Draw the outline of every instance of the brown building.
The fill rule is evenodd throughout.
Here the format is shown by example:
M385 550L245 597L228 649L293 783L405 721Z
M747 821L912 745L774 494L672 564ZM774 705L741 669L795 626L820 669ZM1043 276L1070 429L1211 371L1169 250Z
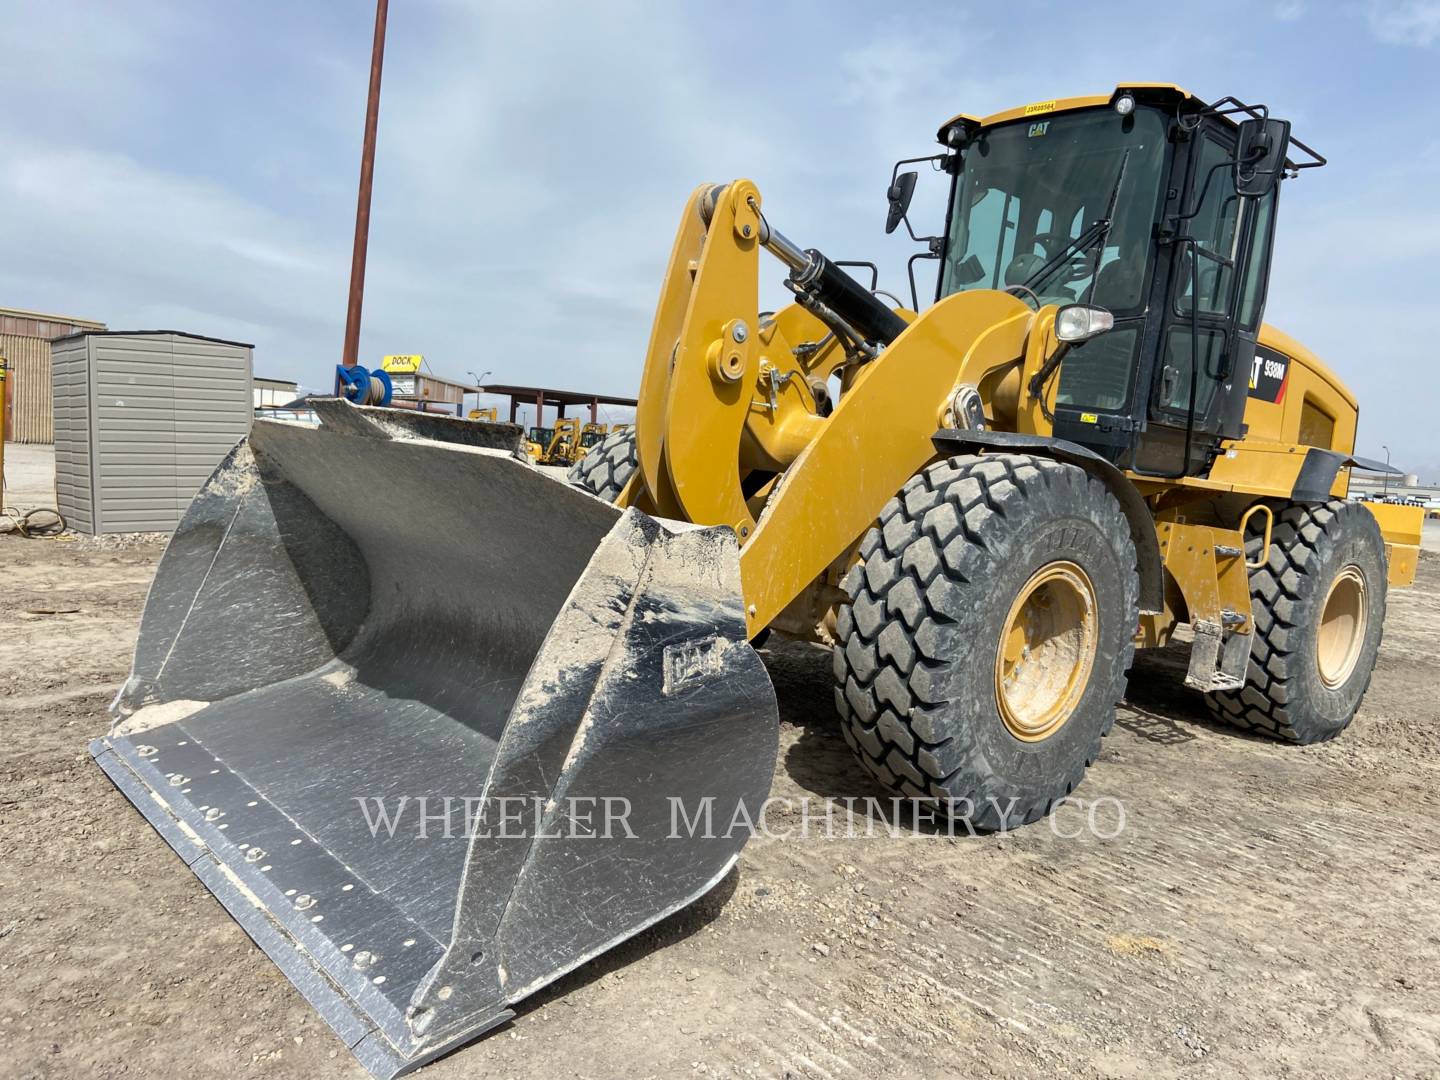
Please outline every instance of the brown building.
M5 430L10 441L25 443L52 443L54 439L51 360L51 341L79 332L105 330L105 324L95 321L18 309L0 308L0 356L8 362L9 372L6 406Z

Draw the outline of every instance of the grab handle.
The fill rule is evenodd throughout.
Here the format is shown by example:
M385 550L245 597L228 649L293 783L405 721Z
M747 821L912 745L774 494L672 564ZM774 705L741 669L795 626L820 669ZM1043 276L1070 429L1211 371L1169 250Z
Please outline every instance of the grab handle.
M1272 540L1273 520L1273 512L1267 504L1257 503L1248 509L1241 519L1239 529L1243 540L1251 518L1258 512L1264 512L1265 520L1262 551L1256 561L1246 561L1246 568L1258 568L1267 564Z

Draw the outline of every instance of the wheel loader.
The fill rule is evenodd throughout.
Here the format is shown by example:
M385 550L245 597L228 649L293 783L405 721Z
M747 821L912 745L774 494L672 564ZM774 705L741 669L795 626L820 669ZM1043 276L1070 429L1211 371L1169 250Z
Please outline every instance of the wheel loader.
M607 425L596 422L590 422L585 424L580 434L580 438L578 456L582 457L592 448L603 440L609 432Z
M546 427L531 426L522 438L522 450L531 460L537 463L544 463L548 450L555 437L555 429Z
M1191 639L1187 680L1221 722L1299 744L1332 739L1350 723L1367 687L1380 641L1387 589L1414 577L1421 523L1391 506L1381 518L1347 496L1359 408L1343 381L1298 341L1262 321L1282 186L1322 160L1264 108L1147 83L944 122L928 164L950 188L945 221L911 261L938 263L934 296L904 306L778 230L756 184L744 179L697 188L681 214L648 345L634 426L608 435L562 481L525 460L520 428L323 400L316 430L258 420L194 500L159 565L111 733L91 746L95 759L376 1076L395 1076L505 1021L518 1000L704 894L730 871L769 791L777 750L777 701L756 647L770 633L829 647L840 728L867 771L896 793L989 830L1033 822L1075 790L1111 727L1135 650ZM758 297L761 259L781 261L793 302L770 312ZM906 225L917 174L894 170L887 230Z

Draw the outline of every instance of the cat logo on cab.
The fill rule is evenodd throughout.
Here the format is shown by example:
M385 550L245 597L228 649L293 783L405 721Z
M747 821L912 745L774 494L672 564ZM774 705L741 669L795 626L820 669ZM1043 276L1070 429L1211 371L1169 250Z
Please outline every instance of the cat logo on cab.
M1261 346L1256 349L1249 380L1249 397L1278 404L1283 401L1288 378L1289 358L1278 352Z

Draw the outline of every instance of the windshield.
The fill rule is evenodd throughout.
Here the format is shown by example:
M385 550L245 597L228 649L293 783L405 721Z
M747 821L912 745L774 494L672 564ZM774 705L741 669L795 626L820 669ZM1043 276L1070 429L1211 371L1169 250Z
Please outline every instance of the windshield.
M942 295L969 289L1010 289L1030 302L1064 304L1086 301L1118 312L1142 307L1165 151L1165 120L1158 111L1141 107L1126 118L1105 107L1002 125L979 133L964 149L942 279ZM1117 196L1109 232L1095 226L1107 215L1112 194Z

